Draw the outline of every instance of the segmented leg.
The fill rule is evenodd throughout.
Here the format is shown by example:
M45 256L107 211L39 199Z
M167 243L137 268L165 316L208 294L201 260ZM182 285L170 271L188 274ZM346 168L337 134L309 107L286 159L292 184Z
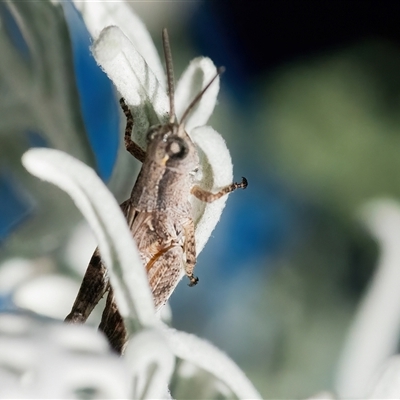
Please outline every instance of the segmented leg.
M184 251L186 255L185 271L190 281L189 286L193 286L198 283L199 279L193 275L193 271L196 263L196 253L195 232L194 223L191 218L184 226L185 234Z
M124 138L125 142L125 146L128 152L129 152L137 159L142 162L144 161L146 152L138 145L131 138L134 120L132 114L130 110L125 102L124 98L120 98L120 105L127 119L127 123L126 125Z
M107 338L112 349L119 354L123 354L124 347L128 339L127 333L125 327L123 319L120 314L118 310L112 288L109 285L109 290L104 311L103 312L101 322L99 326L99 330L103 331Z
M90 261L72 309L69 315L65 319L66 322L73 323L81 323L85 322L92 311L107 290L108 288L108 280L107 271L101 259L98 249L96 249Z
M197 198L202 201L210 203L235 190L239 188L245 189L247 187L248 183L246 178L242 177L242 182L238 183L233 183L224 187L218 192L214 194L214 193L205 190L198 186L194 186L191 190L191 193Z

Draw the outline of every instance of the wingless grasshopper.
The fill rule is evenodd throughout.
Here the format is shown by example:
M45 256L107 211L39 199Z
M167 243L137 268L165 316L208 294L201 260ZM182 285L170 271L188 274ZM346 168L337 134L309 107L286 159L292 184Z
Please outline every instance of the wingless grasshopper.
M170 117L168 123L151 127L147 134L147 147L146 152L130 138L134 122L131 112L122 97L120 103L127 120L125 132L125 144L127 151L143 163L140 173L132 190L130 198L122 203L121 207L137 245L146 270L157 310L165 304L175 286L183 268L192 286L197 284L198 278L193 275L196 259L195 230L189 198L190 193L203 202L212 202L238 188L246 188L248 182L244 177L241 183L232 183L216 193L209 192L194 184L193 178L199 164L199 158L194 144L186 132L184 127L185 119L204 93L222 72L220 68L215 76L194 99L183 114L180 123L176 122L174 100L174 84L172 59L167 31L164 29L162 35L167 74L170 108ZM127 339L125 327L116 305L112 289L109 283L106 267L97 248L90 261L79 291L70 313L64 320L71 323L84 323L106 291L108 295L99 328L105 333L113 349L120 354L123 350Z

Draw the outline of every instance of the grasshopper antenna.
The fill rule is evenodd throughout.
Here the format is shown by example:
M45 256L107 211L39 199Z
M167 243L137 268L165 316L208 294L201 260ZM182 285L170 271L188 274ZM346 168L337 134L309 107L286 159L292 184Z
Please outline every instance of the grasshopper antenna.
M216 74L204 88L200 91L189 105L183 115L180 122L180 125L183 126L185 120L193 109L197 102L201 99L203 95L208 89L211 85L221 74L225 72L225 67L219 67Z
M165 27L162 32L162 36L163 44L164 54L166 65L167 79L169 96L170 108L170 115L169 122L174 124L175 120L175 110L174 95L175 91L174 84L174 78L173 67L172 56L169 39L168 33Z

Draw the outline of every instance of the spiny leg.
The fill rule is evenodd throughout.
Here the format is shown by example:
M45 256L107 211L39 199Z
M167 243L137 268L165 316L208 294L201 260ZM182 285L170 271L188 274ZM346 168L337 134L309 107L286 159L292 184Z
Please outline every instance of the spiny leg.
M191 218L184 226L185 233L184 252L186 255L185 271L190 281L189 286L194 286L198 283L199 279L193 275L193 271L196 263L196 253L195 232L194 223Z
M98 249L96 249L90 261L77 296L70 313L65 319L66 322L73 323L81 323L85 322L92 311L107 290L108 288L108 282L107 271L101 259Z
M107 338L112 349L119 354L122 354L126 343L128 338L126 330L123 319L120 314L118 310L112 288L109 285L109 290L108 295L105 307L102 316L101 322L99 326L99 330L103 331Z
M133 123L134 122L132 114L129 108L125 102L124 98L120 98L120 105L127 119L124 138L126 150L131 153L134 157L143 163L146 154L144 150L132 140L131 135L132 135Z
M238 183L235 182L231 184L226 186L216 193L209 192L196 185L191 189L191 193L197 198L202 201L210 203L235 190L239 188L245 189L247 187L248 183L246 178L242 177L242 182Z

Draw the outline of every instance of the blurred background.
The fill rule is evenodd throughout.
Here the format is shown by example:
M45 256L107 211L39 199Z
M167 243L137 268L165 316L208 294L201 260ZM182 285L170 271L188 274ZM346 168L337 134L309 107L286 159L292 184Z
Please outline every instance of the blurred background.
M161 28L168 27L177 78L195 55L209 56L217 66L224 65L219 103L209 123L225 138L232 155L235 179L246 176L249 188L231 195L219 224L199 257L196 269L200 284L190 289L183 280L171 298L173 326L208 339L236 360L265 398L303 398L323 389L333 390L337 364L350 323L377 263L378 246L359 221L358 210L366 201L378 197L400 198L400 143L400 31L398 20L400 6L393 2L270 2L213 1L185 2L136 2L131 5L147 26L157 46L161 51ZM2 309L26 308L54 318L63 318L70 309L94 245L72 202L64 193L30 176L20 165L20 156L30 146L48 146L62 149L94 166L121 202L126 198L134 182L139 165L121 153L122 121L113 87L89 55L90 37L72 3L63 3L63 7L52 7L47 3L8 3L0 4L1 29L0 170L0 305ZM42 296L34 302L31 295L39 290Z

